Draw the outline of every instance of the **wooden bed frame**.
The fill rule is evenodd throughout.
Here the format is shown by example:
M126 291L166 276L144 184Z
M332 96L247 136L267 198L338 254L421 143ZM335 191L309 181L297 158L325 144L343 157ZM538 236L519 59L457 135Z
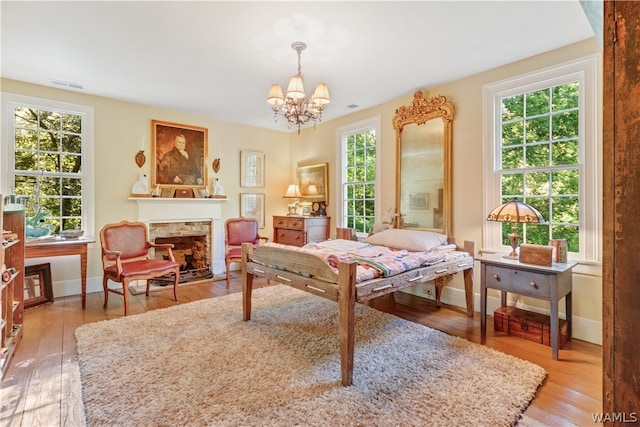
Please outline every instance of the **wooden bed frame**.
M268 246L263 246L254 250L251 244L242 244L242 277L243 321L249 321L251 316L251 302L253 282L253 277L264 277L328 299L338 303L338 316L342 385L347 386L352 384L353 374L355 318L354 311L355 303L364 301L424 282L435 280L436 290L436 302L440 307L440 296L442 288L449 282L453 274L463 271L464 277L467 311L468 316L473 317L473 277L475 246L474 242L465 241L462 251L468 252L470 256L430 266L416 268L390 277L374 279L356 283L356 262L340 262L337 275L321 258L307 253ZM294 272L303 272L303 275Z

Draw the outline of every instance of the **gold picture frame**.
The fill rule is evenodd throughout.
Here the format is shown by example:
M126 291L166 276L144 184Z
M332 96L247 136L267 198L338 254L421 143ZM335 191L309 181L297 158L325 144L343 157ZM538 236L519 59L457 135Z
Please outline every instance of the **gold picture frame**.
M325 205L329 205L329 192L328 169L328 163L322 163L306 166L299 166L297 169L297 179L302 198L307 200L324 201Z
M152 187L183 189L205 188L208 181L208 129L200 127L156 120L152 120L152 144L151 148L152 160L151 175Z

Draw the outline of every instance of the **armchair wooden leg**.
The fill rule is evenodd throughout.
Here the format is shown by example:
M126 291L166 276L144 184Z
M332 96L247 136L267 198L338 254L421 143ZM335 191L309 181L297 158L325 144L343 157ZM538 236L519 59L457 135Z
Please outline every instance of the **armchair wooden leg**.
M150 286L151 282L150 279L147 279L146 282L146 297L148 297L150 293Z
M103 280L104 298L104 303L103 308L105 308L107 307L108 299L108 293L109 295L108 286L108 280L106 276L103 276Z
M227 261L226 264L226 288L229 289L230 285L230 262Z
M129 280L125 279L124 279L122 283L123 289L122 296L123 294L124 304L124 316L128 316L129 300L129 291L128 287L129 283Z
M180 274L179 276L179 270L177 270L174 274L174 283L173 287L174 293L174 297L175 301L178 301L178 287Z

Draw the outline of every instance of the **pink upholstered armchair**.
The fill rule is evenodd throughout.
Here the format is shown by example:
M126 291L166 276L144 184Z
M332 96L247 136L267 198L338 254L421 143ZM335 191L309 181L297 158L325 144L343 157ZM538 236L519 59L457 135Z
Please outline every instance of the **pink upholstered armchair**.
M225 252L226 274L226 287L229 288L230 274L230 264L234 262L242 262L242 257L241 243L252 243L256 248L261 240L268 241L268 238L260 236L258 231L259 227L257 219L240 217L241 218L230 218L225 223Z
M177 302L178 298L177 292L180 270L172 252L173 244L156 244L148 241L147 227L144 223L123 221L116 224L107 224L100 230L100 237L102 249L104 301L104 308L107 307L109 291L121 295L124 299L124 315L128 315L129 301L129 282L137 280L146 280L146 296L149 296L150 279L158 278L172 273L174 298ZM149 259L149 248L165 248L168 253L168 259ZM108 279L122 284L122 290L108 287Z

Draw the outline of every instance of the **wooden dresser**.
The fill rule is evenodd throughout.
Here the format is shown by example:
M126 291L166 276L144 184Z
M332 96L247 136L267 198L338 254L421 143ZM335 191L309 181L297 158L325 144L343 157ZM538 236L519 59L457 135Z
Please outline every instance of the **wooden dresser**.
M330 217L285 216L273 216L274 235L274 243L284 244L301 247L308 243L324 241L329 239L330 222Z

